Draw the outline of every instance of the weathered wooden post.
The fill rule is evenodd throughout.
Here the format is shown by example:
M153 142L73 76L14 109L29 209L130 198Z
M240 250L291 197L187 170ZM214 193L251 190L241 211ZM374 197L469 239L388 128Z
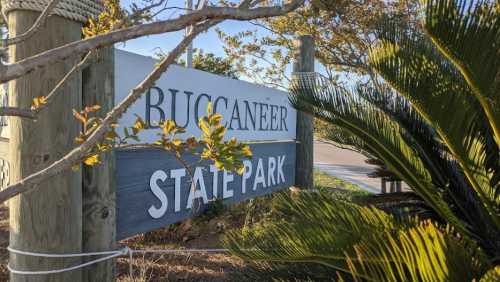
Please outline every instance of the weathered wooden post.
M83 167L83 227L82 252L108 251L116 249L116 223L114 161L114 156L112 152L101 155L101 164L94 167ZM114 47L107 47L96 52L94 63L84 70L82 74L83 94L83 106L101 105L99 114L102 118L114 106ZM109 260L88 267L83 270L83 281L115 281L115 260Z
M10 215L10 247L17 250L32 252L53 253L78 253L82 251L82 173L69 170L56 176L45 182L35 191L18 196L9 201ZM80 109L82 105L82 95L81 73L72 76L56 96L49 108L41 111L36 121L10 117L10 148L9 159L11 163L11 180L15 182L45 167L60 158L74 147L74 138L80 130L80 124L72 117L72 109ZM74 9L68 9L73 1L65 1L66 6L55 11L56 15L52 15L37 33L25 41L10 47L10 61L18 61L22 59L70 42L80 40L82 26L96 6L92 0L76 1ZM16 107L31 108L33 98L47 95L60 79L80 60L80 56L76 56L34 71L9 83L9 104ZM33 24L48 1L41 1L35 4L12 0L1 2L8 19L9 37L14 37L27 31ZM13 269L30 271L59 269L80 263L80 258L51 258L35 257L11 253L9 264ZM11 281L66 281L77 282L82 280L82 272L77 270L58 274L29 276L25 275L11 274Z
M314 118L309 114L298 111L297 115L296 138L298 142L296 149L296 186L305 189L309 189L313 188L313 150ZM296 41L296 47L297 49L295 61L293 67L293 72L300 78L302 75L305 79L305 75L314 73L315 47L314 38L309 35L302 35Z
M381 177L381 194L383 194L387 193L387 181L385 177Z
M10 246L18 250L48 253L77 253L81 251L81 213L82 209L81 186L81 173L69 171L61 174L44 183L36 191L18 196L10 201ZM49 109L42 112L36 122L19 118L10 118L10 147L11 177L12 181L17 181L45 167L65 154L74 146L73 140L79 131L79 125L72 116L72 110L81 108L81 75L75 75L68 82ZM11 47L10 57L13 62L27 57L81 38L81 23L53 15L38 33L26 41ZM73 65L75 59L53 64L47 68L37 70L10 83L9 95L11 106L26 108L31 106L33 98L46 95ZM32 271L62 268L69 263L78 263L78 259L54 259L38 258L10 253L10 265L15 269ZM16 10L8 14L10 36L14 37L28 30L38 17L39 12ZM11 281L81 281L81 274L78 270L64 274L32 276L11 275Z

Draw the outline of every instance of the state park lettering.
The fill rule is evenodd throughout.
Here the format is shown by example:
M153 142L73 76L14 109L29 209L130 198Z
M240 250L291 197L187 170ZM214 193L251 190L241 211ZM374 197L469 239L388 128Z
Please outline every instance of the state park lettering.
M165 91L158 87L152 87L146 93L145 119L149 128L157 128L159 123L167 119L166 118L173 120L181 127L189 127L194 123L197 127L198 119L205 114L206 106L211 101L213 105L214 112L221 113L226 121L224 125L228 130L249 131L288 131L289 127L287 123L288 111L286 106L259 102L252 102L247 100L211 95L204 93L198 94L188 91L181 91L177 89L170 88ZM169 116L166 115L170 112Z
M149 181L149 189L156 199L156 203L149 205L148 214L154 219L159 219L163 217L167 214L167 210L173 203L173 212L176 213L191 209L194 201L200 199L204 204L208 204L209 199L214 199L220 196L223 199L230 199L237 195L243 197L247 193L254 193L260 189L267 189L287 182L286 181L284 170L286 155L254 159L255 163L250 160L244 160L244 171L241 177L236 177L241 181L236 181L234 174L226 171L221 171L213 165L208 166L209 177L213 180L206 184L203 172L208 170L202 166L197 166L194 170L192 181L195 185L194 189L188 188L191 183L185 168L177 169L172 169L168 172L160 169L153 172ZM169 199L166 192L161 186L166 180L174 180L173 190L173 199ZM189 182L189 186L185 184Z

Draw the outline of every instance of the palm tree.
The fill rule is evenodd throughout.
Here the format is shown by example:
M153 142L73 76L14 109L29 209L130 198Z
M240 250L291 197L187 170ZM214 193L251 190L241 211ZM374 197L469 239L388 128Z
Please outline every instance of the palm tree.
M360 142L365 151L383 162L391 172L407 183L437 217L431 221L418 220L412 217L397 217L369 206L363 206L322 195L304 195L283 197L281 210L288 220L269 223L263 227L230 234L225 242L235 254L247 259L317 263L339 272L339 279L347 277L357 280L392 281L470 281L484 276L485 281L500 280L500 266L486 272L500 261L500 5L498 1L428 0L423 2L423 14L422 25L425 36L405 32L387 20L381 27L378 44L370 50L370 64L390 87L356 87L351 90L339 89L320 77L298 79L292 89L291 101L297 109L311 113L317 117L342 129Z

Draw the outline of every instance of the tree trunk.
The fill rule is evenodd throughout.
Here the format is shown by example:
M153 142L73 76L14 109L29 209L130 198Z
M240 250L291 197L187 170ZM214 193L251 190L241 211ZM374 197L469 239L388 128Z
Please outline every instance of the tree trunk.
M97 167L83 167L83 238L82 247L84 252L107 251L116 249L116 223L114 154L110 152L101 155L101 163ZM112 109L114 102L114 47L108 47L98 51L97 61L83 71L83 106L101 105L101 109L97 114L103 118L107 112ZM115 281L115 260L108 260L83 269L83 281Z
M35 191L18 196L10 200L10 246L18 250L34 252L57 253L81 253L82 237L82 195L81 188L82 180L81 173L69 170L52 178ZM13 117L9 118L10 126L10 143L11 181L16 182L58 160L74 147L74 139L81 128L72 115L72 109L79 109L81 105L81 75L74 75L66 84L48 109L41 112L37 121ZM28 109L31 105L33 98L46 95L55 85L72 67L79 58L75 57L34 71L9 83L9 105ZM16 61L52 48L81 39L81 24L58 16L51 16L44 27L35 35L29 39L10 48L10 61ZM14 269L30 271L39 270L51 270L77 264L81 261L76 258L65 259L41 258L11 254L9 263ZM39 16L38 12L16 10L8 13L8 23L11 38L28 30ZM11 281L67 281L76 282L81 281L81 271L77 270L60 274L28 276L11 274Z

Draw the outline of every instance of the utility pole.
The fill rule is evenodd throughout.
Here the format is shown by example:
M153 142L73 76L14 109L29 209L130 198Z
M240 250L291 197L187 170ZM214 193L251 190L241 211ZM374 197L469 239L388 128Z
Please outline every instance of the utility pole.
M191 42L186 49L186 67L188 68L192 68L193 66L193 43ZM190 14L193 10L193 0L186 0L186 9ZM186 36L191 32L193 27L192 26L188 26L187 28L186 26Z
M314 117L309 114L299 111L297 111L296 136L297 143L296 150L296 177L295 182L297 186L303 189L313 189L313 151ZM295 43L297 48L295 61L293 67L293 71L297 78L298 79L308 78L308 76L314 74L315 48L314 38L310 35L303 35L298 38Z
M193 54L194 50L193 43L191 42L186 49L186 67L188 68L192 68L193 66ZM193 4L193 0L186 0L186 9L188 13L193 11L194 8ZM200 10L204 8L208 0L199 0L196 10ZM186 27L186 36L191 32L193 27L189 26L190 27Z

